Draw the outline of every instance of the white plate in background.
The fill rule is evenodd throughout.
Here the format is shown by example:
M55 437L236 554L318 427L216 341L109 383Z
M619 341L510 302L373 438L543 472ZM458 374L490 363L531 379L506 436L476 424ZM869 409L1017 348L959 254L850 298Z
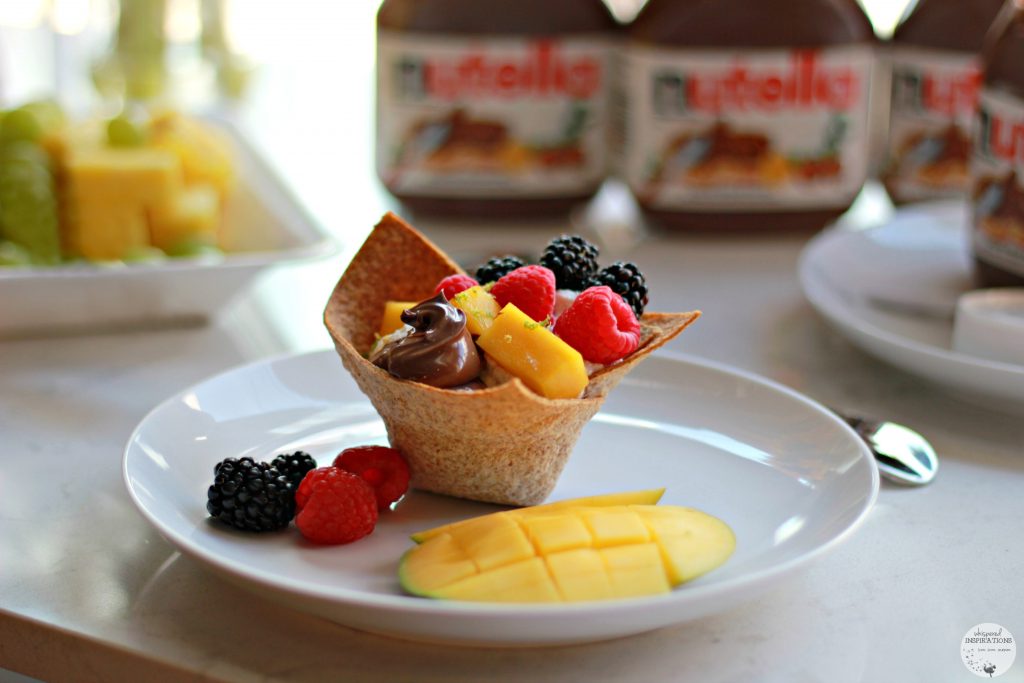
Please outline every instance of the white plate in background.
M594 641L642 632L722 611L763 591L848 535L864 519L878 492L878 475L870 453L851 429L823 407L792 391L756 377L701 361L663 356L650 357L612 392L600 413L586 427L551 499L666 486L663 502L697 507L726 521L737 534L737 551L722 567L663 596L565 605L514 605L437 601L404 595L396 579L399 556L411 546L410 533L501 508L414 491L392 512L383 514L373 534L348 546L319 547L304 542L294 526L282 533L255 535L224 528L210 521L204 507L215 463L228 456L268 459L279 453L305 449L325 465L345 446L386 441L383 424L332 351L282 357L238 368L208 380L164 402L141 422L125 447L124 476L129 493L142 514L179 550L208 568L260 595L359 629L408 638L453 643L528 646Z
M0 268L0 336L9 336L201 322L215 315L262 271L275 264L326 257L337 250L337 246L230 124L222 121L210 121L228 134L235 148L236 191L228 203L222 233L228 251L223 259L169 259L162 262L107 265L80 263L50 267Z
M973 287L966 206L961 202L938 202L899 209L886 223L866 229L830 228L812 239L801 255L799 273L802 289L813 307L848 339L865 350L905 371L910 372L1011 412L1024 411L1024 366L988 360L952 351L953 317L958 297Z

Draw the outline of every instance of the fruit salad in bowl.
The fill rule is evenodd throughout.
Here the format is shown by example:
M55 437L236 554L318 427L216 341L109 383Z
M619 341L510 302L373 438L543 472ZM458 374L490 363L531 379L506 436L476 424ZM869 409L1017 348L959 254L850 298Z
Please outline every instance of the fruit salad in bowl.
M340 279L327 304L324 319L341 360L384 420L390 443L408 458L414 488L480 501L513 505L535 505L549 496L584 426L596 414L608 392L642 359L673 338L700 316L700 312L656 313L644 311L648 293L636 266L620 263L602 271L596 268L597 249L576 235L554 240L538 264L517 263L509 257L486 263L473 279L416 229L389 212L373 230Z
M69 119L55 102L40 100L0 113L0 266L51 266L71 262L129 262L161 260L170 257L220 256L222 219L236 186L236 159L230 142L218 129L199 119L173 110L135 110L107 118Z

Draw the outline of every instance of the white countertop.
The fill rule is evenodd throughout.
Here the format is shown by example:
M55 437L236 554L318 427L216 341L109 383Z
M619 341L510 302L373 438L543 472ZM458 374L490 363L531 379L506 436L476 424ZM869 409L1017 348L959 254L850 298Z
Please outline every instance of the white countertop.
M664 236L646 239L628 251L629 258L645 266L658 310L704 309L702 321L668 347L764 374L836 408L900 420L927 435L942 458L942 470L933 485L919 490L885 486L865 525L835 551L821 558L780 588L736 610L677 627L602 644L543 650L477 650L415 644L364 634L274 605L216 578L177 553L150 528L129 501L120 476L121 449L134 425L163 398L215 372L273 354L328 347L329 341L319 322L319 310L353 245L329 263L278 269L210 327L0 342L0 422L5 462L0 474L0 666L55 680L120 680L130 675L133 680L464 681L490 680L571 681L968 681L974 678L960 663L959 640L976 623L993 622L1024 635L1024 593L1018 576L1024 555L1019 539L1024 508L1024 418L984 411L872 359L829 330L802 299L794 272L803 237L725 239ZM453 252L471 254L498 238L491 232L435 228L430 235ZM502 245L537 245L551 227L502 233ZM1024 681L1024 662L1019 662L1002 680Z

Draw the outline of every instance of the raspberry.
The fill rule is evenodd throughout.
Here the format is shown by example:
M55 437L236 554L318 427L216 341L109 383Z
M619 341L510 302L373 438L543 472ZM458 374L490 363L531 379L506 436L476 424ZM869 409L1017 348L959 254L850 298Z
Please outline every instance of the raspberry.
M302 451L297 451L293 454L282 454L275 457L270 465L275 468L289 480L297 488L305 476L307 472L316 468L316 463L310 454Z
M640 326L632 310L622 297L605 285L586 289L578 295L572 304L557 320L554 333L579 352L585 360L596 363L607 364L619 360L637 349L640 341Z
M361 477L374 489L378 510L386 510L403 496L409 488L410 471L407 463L399 451L388 447L371 445L344 449L335 459L332 465Z
M360 477L335 467L313 469L299 486L302 497L301 509L295 519L296 525L302 534L310 541L321 544L341 544L353 542L372 532L379 517L373 489ZM298 504L299 494L296 498Z
M502 277L512 271L527 264L520 258L513 255L507 255L502 257L495 257L490 259L476 270L476 278L478 282L484 283L495 282Z
M556 295L555 276L548 268L537 265L529 265L517 269L500 278L492 287L490 292L503 308L508 302L513 304L534 321L540 322L551 316L554 310Z
M443 291L447 300L451 301L455 295L471 287L478 285L477 281L467 275L461 274L454 274L445 277L436 286L434 292L434 296Z
M568 289L579 291L586 288L588 279L597 272L597 259L599 252L597 247L578 235L563 235L549 242L539 260L540 264L552 270L556 277L558 289Z
M264 462L256 462L251 458L245 457L240 459L228 458L218 463L214 469L215 478L207 493L207 510L211 516L228 525L245 531L262 532L286 528L295 512L294 485L275 468Z
M632 308L638 319L641 317L648 302L648 290L644 276L633 262L617 261L611 265L603 269L588 280L588 286L595 286L606 285L621 296Z

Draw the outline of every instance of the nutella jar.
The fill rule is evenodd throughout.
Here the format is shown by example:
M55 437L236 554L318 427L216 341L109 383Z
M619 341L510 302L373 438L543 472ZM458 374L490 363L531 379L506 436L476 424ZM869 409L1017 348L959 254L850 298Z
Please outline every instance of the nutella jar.
M981 78L981 50L986 33L1003 4L1003 0L919 0L899 22L888 51L888 61L891 71L890 123L882 181L895 203L925 200L963 197L968 190L971 131Z
M561 215L596 192L608 172L608 126L611 52L619 27L601 0L385 0L378 13L376 168L385 187L413 212L435 215L485 217Z
M983 80L979 98L971 166L972 247L976 266L976 276L980 286L1024 286L1024 0L1010 0L1002 10L987 39L983 59Z
M621 73L626 102L623 174L647 216L656 224L687 229L769 231L818 229L845 211L859 192L868 173L867 123L874 34L867 17L853 0L650 0L631 26Z

